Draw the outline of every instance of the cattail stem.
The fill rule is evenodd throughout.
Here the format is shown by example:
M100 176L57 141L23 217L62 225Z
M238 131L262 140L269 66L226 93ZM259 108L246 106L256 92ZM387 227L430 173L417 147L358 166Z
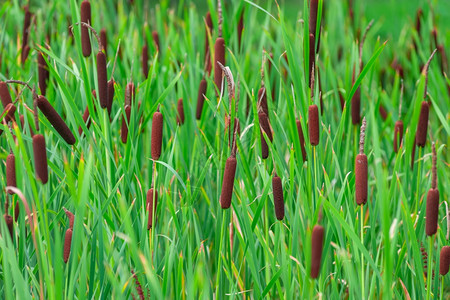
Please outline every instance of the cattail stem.
M362 299L365 299L365 282L364 275L365 277L364 266L364 255L361 250L361 291ZM361 244L364 245L364 208L362 204L360 207L360 232L360 234Z
M433 261L432 263L433 253L433 236L430 236L429 241L428 254L428 261L427 266L428 264L427 277L427 294L426 298L427 300L431 299L432 281L433 274L432 271Z
M365 30L364 34L360 43L359 50L359 59L360 71L361 71L363 67L362 56L363 46L367 35L374 22L374 20L371 20L369 24L367 26Z
M435 54L437 50L438 49L434 49L434 50L430 56L428 60L424 66L422 70L422 75L426 76L425 77L425 82L424 95L424 99L426 99L427 95L428 78L429 68L431 61Z
M362 124L360 131L360 137L359 148L359 152L360 154L364 154L364 150L365 136L366 124L366 120L364 116Z

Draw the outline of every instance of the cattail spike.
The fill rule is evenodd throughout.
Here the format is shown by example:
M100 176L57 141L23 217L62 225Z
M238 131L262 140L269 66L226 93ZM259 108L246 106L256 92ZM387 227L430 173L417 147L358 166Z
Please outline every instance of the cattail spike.
M68 144L71 145L75 144L75 138L73 134L67 125L53 107L43 95L39 95L37 101L37 105L41 111L46 117L55 129Z
M281 178L277 176L276 172L272 180L273 198L276 216L277 220L283 220L283 219L285 215L284 204L284 200L282 182Z
M37 179L40 180L44 184L46 184L48 180L48 167L46 149L45 144L45 140L44 136L40 134L37 134L33 136L33 149L35 164L35 170Z
M317 105L314 104L309 106L308 113L308 125L310 144L313 146L317 146L319 143L320 132L319 127L319 114Z
M99 94L100 104L102 108L107 108L108 99L107 90L108 89L107 84L107 69L106 56L104 52L100 51L97 54L97 77Z
M163 116L161 112L159 112L159 107L158 105L158 110L153 115L152 125L151 142L151 153L152 159L157 160L160 158L162 145L163 123Z
M121 140L123 144L127 143L128 133L128 131L130 123L131 110L131 106L129 105L125 105L125 115L122 120L121 131Z
M15 157L12 153L7 156L6 165L6 176L7 186L17 187L16 182L16 174ZM7 192L10 194L14 194L14 192L10 190Z
M74 220L75 217L74 214L65 208L63 208L63 209L67 216L69 220L69 228L73 230Z
M415 141L417 146L423 147L425 146L427 137L428 122L429 116L429 103L426 101L422 101L420 115L419 114L419 119L417 124L417 128Z
M311 271L310 275L313 279L317 278L319 274L322 255L324 239L324 227L320 225L315 225L313 229L312 235L311 246Z
M42 53L43 52L38 52L38 71L39 87L42 95L46 96L47 82L49 78L49 73L47 64Z
M101 47L101 51L103 51L104 52L106 57L107 57L107 36L106 29L104 28L102 28L100 32Z
M305 147L305 143L303 131L302 129L300 120L297 120L296 123L299 136L299 138L301 149L303 160L304 162L307 161L307 156Z
M215 43L214 64L214 80L216 87L216 97L220 94L222 86L222 81L223 79L222 74L222 70L219 64L225 65L225 43L224 38L220 37L218 38L217 38Z
M269 148L267 142L264 137L263 132L265 132L268 138L272 143L273 139L269 121L267 116L264 112L260 112L258 115L259 119L261 136L261 142L262 158L264 159L268 158L269 154Z
M204 79L202 79L200 83L197 100L197 104L196 117L198 121L199 119L200 121L203 108L205 97L205 96L207 89L207 81Z
M237 28L238 32L238 49L241 49L241 42L242 34L244 27L244 23L243 25L244 19L244 9L243 9L240 16Z
M178 113L177 114L177 125L183 125L185 120L184 109L183 104L183 100L181 97L178 101L177 106Z
M231 206L231 202L234 184L235 176L237 161L235 157L234 156L230 156L227 160L225 165L225 169L223 179L221 194L220 198L220 202L222 209L227 209Z
M431 188L428 192L427 194L426 207L426 235L429 236L436 234L438 225L439 213L439 191L440 190Z
M81 32L82 52L84 57L89 57L91 53L92 49L91 48L91 43L89 35L89 31L87 27L83 26L81 26ZM88 0L84 0L81 4L80 15L80 21L83 23L91 24L91 6L89 1Z
M450 262L450 246L443 246L440 253L440 264L439 271L440 275L445 276L449 272Z
M69 259L71 248L72 236L73 232L71 228L70 228L66 230L64 241L63 257L64 263L67 263Z
M0 98L5 109L8 104L12 103L12 100L10 95L8 86L5 82L1 81L0 82Z

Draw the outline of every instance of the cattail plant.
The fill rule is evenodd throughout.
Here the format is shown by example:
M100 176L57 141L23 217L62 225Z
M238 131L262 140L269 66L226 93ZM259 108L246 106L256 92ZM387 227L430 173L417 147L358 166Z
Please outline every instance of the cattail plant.
M157 160L160 158L162 145L163 123L163 116L161 112L159 110L159 105L157 110L153 115L152 123L151 144L151 153L152 159Z
M310 276L314 279L318 277L320 269L322 254L323 250L324 236L324 227L320 225L315 225L312 232L311 243L311 271Z
M143 73L145 78L148 78L148 73L149 69L148 62L149 58L148 51L148 46L146 41L144 41L144 45L142 49L142 67Z
M16 172L15 159L15 155L12 153L11 153L7 156L6 165L6 176L7 186L17 187L16 182ZM8 191L9 195L15 193L11 190Z
M426 207L426 234L429 236L436 234L438 225L439 211L439 191L437 188L437 169L436 167L437 159L435 143L432 143L432 180L431 187L428 192L427 196Z
M99 44L99 51L97 54L97 78L99 95L100 105L103 108L107 108L108 100L108 96L107 92L108 88L107 81L107 66L106 57L105 53L100 50L101 48L101 44Z
M107 57L107 33L105 28L102 28L100 32L101 50L102 51L104 52L106 57Z
M178 101L177 106L177 112L178 110L176 121L178 126L184 124L185 118L183 104L183 100L181 97Z
M428 122L429 114L429 105L427 101L423 101L421 104L421 107L419 119L417 126L416 135L416 140L415 138L416 145L423 148L425 146L427 135Z
M45 60L42 52L38 52L38 72L39 86L41 94L45 96L47 87L47 82L49 78L49 73L47 64Z
M314 37L316 35L317 17L319 0L310 0L309 20L309 32L311 37L311 33Z
M48 180L48 167L46 150L45 143L45 137L41 134L35 134L32 139L33 146L33 150L35 165L35 171L37 179L41 181L44 184L46 184Z
M224 174L223 179L221 194L220 198L220 202L222 209L227 209L231 206L231 202L234 185L237 161L235 156L236 155L232 153L230 157L228 157L226 161Z
M214 58L214 80L216 87L216 96L219 96L222 86L222 81L223 77L222 74L222 70L219 64L225 65L225 42L222 36L222 15L221 0L218 0L218 13L219 17L218 24L218 32L219 34L217 40L216 38L214 49L215 49Z
M450 246L443 246L440 253L440 266L439 271L440 275L445 276L447 273L448 275L450 264Z
M5 108L2 114L6 116L4 118L6 122L11 122L11 121L15 120L14 114L15 114L17 108L16 107L13 103L9 103Z
M210 12L207 12L205 19L206 30L205 31L205 58L207 57L210 52L209 47L209 35L212 35L213 27L213 23L212 21Z
M75 217L73 213L64 208L63 208L69 220L69 227L66 231L65 235L63 253L63 258L65 264L68 260L70 255L72 238L73 231L74 219Z
M81 26L81 37L82 49L82 53L84 57L89 57L91 54L92 49L91 48L91 43L89 35L89 31L87 27L83 26ZM91 6L89 1L88 0L84 0L81 4L80 13L80 19L82 23L91 24Z
M269 120L266 114L262 111L261 110L258 114L259 122L260 124L261 142L262 159L267 159L269 155L269 148L267 142L264 137L263 132L265 132L267 136L271 143L273 140L273 138L270 125Z
M32 15L30 11L29 12L29 7L27 4L24 8L25 12L24 21L23 33L22 42L22 48L21 61L23 64L26 60L28 56L30 48L28 44L29 34L29 30L31 23L31 19Z
M364 153L365 132L366 128L366 119L364 118L362 122L361 128L360 132L359 153L356 157L355 164L355 191L356 201L358 205L363 205L367 202L368 186L368 170L367 157Z
M75 138L73 134L67 125L53 107L43 95L39 95L37 99L37 106L46 117L55 129L66 142L70 145L75 144Z
M159 36L158 32L157 31L153 31L152 34L153 39L157 52L161 53L160 43Z
M200 121L203 108L205 97L207 89L207 81L204 79L202 79L200 83L197 100L196 117L198 121L199 119Z
M146 196L148 216L148 222L147 229L150 230L155 222L156 224L156 216L154 221L153 217L156 213L158 197L158 193L154 188L150 188L152 189L149 189Z
M308 113L308 125L310 144L313 146L317 146L319 143L319 114L317 105L313 104L309 106Z
M260 103L262 111L263 112L268 116L268 105L267 100L266 89L263 85L258 91L258 102Z
M401 111L403 96L403 90L404 88L403 83L403 79L402 82L401 91L400 95L399 114L399 120L395 122L394 131L394 152L397 153L399 148L400 148L402 140L404 128L403 122L401 119Z
M238 49L241 49L241 44L242 34L244 27L244 9L243 9L240 16L237 28L238 36Z
M65 235L64 241L63 256L64 263L67 263L69 259L71 248L71 244L72 240L73 230L70 228L66 230Z
M284 200L282 182L281 178L275 173L272 179L273 198L276 216L277 220L283 220L284 216L285 216L284 204Z
M296 120L297 130L298 132L301 149L303 160L304 162L307 161L306 149L305 148L305 143L303 131L302 129L300 120Z
M121 140L124 145L127 141L128 135L128 127L130 123L131 110L131 106L129 105L125 105L125 115L123 116L121 128Z
M10 95L8 86L5 82L1 81L0 82L0 98L5 109L8 104L12 103L12 100Z

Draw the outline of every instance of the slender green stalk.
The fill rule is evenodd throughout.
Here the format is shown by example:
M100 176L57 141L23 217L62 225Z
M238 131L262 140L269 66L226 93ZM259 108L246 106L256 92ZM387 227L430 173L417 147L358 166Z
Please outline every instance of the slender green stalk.
M431 299L432 283L432 279L433 275L432 271L433 261L433 236L430 236L429 238L428 257L428 261L427 266L428 264L427 277L427 300Z
M361 251L361 291L362 299L365 299L365 282L364 263L364 255ZM364 246L364 205L360 205L360 236L362 245Z

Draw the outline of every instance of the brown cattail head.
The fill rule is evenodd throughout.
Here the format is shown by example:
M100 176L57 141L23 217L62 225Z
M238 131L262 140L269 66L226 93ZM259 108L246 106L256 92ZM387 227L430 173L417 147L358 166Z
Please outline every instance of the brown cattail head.
M107 94L107 75L106 56L104 52L100 51L97 54L97 75L98 87L100 104L102 108L107 108L107 101L108 103Z
M125 105L125 115L122 120L121 131L121 140L124 145L127 141L128 135L128 127L130 122L131 110L131 106L129 105Z
M6 83L2 81L0 81L0 96L4 109L8 104L12 103L12 102L8 87Z
M68 210L64 208L64 210L69 220L69 228L73 230L74 222L75 215L71 212Z
M43 52L38 52L38 70L39 86L41 93L41 94L45 96L47 87L47 82L49 78L49 73L47 64L42 53Z
M223 77L222 74L222 70L219 64L220 63L225 66L225 42L223 38L219 37L218 39L217 37L215 44L214 65L214 81L217 89L216 91L216 95L219 95L221 90Z
M37 101L37 105L41 111L46 117L55 129L68 144L71 145L75 144L75 138L73 134L67 125L53 107L43 95L39 95Z
M71 248L72 236L73 232L71 228L67 229L65 234L64 243L63 255L64 263L67 263L69 259Z
M15 157L12 153L7 156L6 165L6 172L7 186L17 187L16 182L16 176ZM7 192L10 194L14 194L14 192L10 191Z
M89 130L91 124L90 113L87 105L86 108L84 112L82 117L83 119L83 121L86 125ZM83 131L81 126L79 126L79 135L81 135Z
M307 161L306 149L305 148L305 143L303 131L302 129L300 120L297 120L296 123L299 136L299 138L301 149L303 160L303 161Z
M145 78L148 78L148 72L149 68L148 63L149 58L148 51L148 47L146 42L142 49L142 67L143 73Z
M178 126L184 124L185 119L183 103L183 99L181 97L178 101L177 106L177 112L178 110L176 121Z
M429 189L427 196L426 209L426 233L429 237L430 236L434 235L437 231L439 212L439 193L438 189Z
M441 44L437 46L437 49L441 58L441 71L443 75L448 69L448 60L446 54L445 49L443 44ZM450 87L450 85L447 84L447 87Z
M266 90L264 86L263 86L259 89L258 94L258 99L257 99L260 104L262 110L267 116L269 115L268 110L267 95Z
M196 117L198 121L199 119L200 121L203 108L205 95L206 95L207 87L207 81L204 79L202 79L200 83L197 101Z
M420 7L417 11L416 18L416 24L415 28L419 37L420 37L421 25L421 19L423 15L423 12L421 8Z
M380 116L382 117L383 121L387 121L386 120L388 116L388 111L387 113L386 109L383 104L380 104L379 109Z
M319 144L319 116L318 109L317 105L314 104L309 106L308 115L308 127L309 133L310 143L313 147Z
M153 215L156 214L157 204L158 199L158 195L157 191L152 188L148 190L146 198L147 202L147 211L149 212L148 217L148 224L147 228L148 230L152 228L153 224ZM156 222L156 216L155 218L155 224ZM153 201L154 198L154 203Z
M416 144L421 147L424 147L426 142L429 114L429 105L427 101L423 101L421 105L421 109L419 118L417 126L416 137Z
M156 49L161 55L161 51L160 44L159 35L157 31L153 31L152 34L153 40L155 44Z
M114 79L110 79L107 84L107 108L109 116L111 114L112 106L114 95L115 90L114 89Z
M107 36L106 29L104 28L102 28L100 32L101 49L105 54L106 58L107 56Z
M364 205L367 201L368 181L367 183L368 178L368 174L367 157L365 154L359 154L356 156L355 167L355 187L356 201L358 205Z
M284 204L284 200L282 183L281 178L276 175L278 174L275 174L272 180L273 195L273 199L275 208L276 218L279 220L283 220L283 219L285 215Z
M445 275L449 272L450 262L450 246L443 246L440 253L440 266L439 271L440 275Z
M4 218L5 222L9 231L11 237L11 241L13 238L13 219L10 215L6 214L5 213Z
M22 41L22 48L23 48L28 44L29 32L29 28L31 24L31 19L32 15L29 9L29 7L27 4L24 8L25 13L24 18L24 23Z
M133 82L129 82L126 87L125 96L125 105L127 105L131 106L132 103L134 99L135 95L135 86Z
M29 45L25 45L22 50L21 58L21 62L24 63L25 63L26 60L29 55L29 53L31 49Z
M269 154L269 148L267 143L263 135L264 131L271 142L273 141L273 138L270 126L269 120L267 116L264 112L260 112L258 115L259 119L261 136L261 144L262 158L264 159L268 158Z
M152 125L151 142L151 153L152 159L157 160L160 158L162 145L163 123L163 117L162 113L157 110L153 115Z
M315 225L313 229L312 235L311 246L311 274L310 274L313 279L317 278L319 274L322 255L324 239L324 227L320 225Z
M309 36L309 81L308 79L309 86L313 87L312 86L312 83L314 74L313 69L315 65L315 38L314 34L310 33Z
M318 0L310 0L310 6L309 25L309 33L314 35L315 37L316 33L318 6Z
M226 161L224 174L222 188L221 192L220 201L222 209L227 209L230 207L231 203L232 196L234 184L235 175L237 162L236 158L234 156L230 156Z
M207 12L205 19L206 24L205 39L205 58L210 51L209 50L208 32L212 35L213 25L210 12Z
M46 149L44 136L40 134L37 134L33 136L33 149L35 164L35 170L37 179L40 180L43 184L47 183L48 179L48 167Z
M242 34L244 27L244 23L243 25L244 19L244 9L243 9L240 16L237 28L238 28L238 49L242 48L241 47L241 42Z
M339 91L339 97L341 109L343 112L345 104L345 99L341 91Z
M20 210L19 201L17 201L15 206L14 213L14 218L16 222L17 222L20 212Z
M400 120L395 123L394 132L394 152L397 153L401 145L403 134L404 129L403 122L404 121Z
M92 49L91 48L91 43L89 34L89 30L86 26L81 26L81 34L82 52L84 57L89 57L91 54ZM90 3L88 0L84 0L81 4L80 14L80 18L81 22L89 24L91 24L91 8Z

